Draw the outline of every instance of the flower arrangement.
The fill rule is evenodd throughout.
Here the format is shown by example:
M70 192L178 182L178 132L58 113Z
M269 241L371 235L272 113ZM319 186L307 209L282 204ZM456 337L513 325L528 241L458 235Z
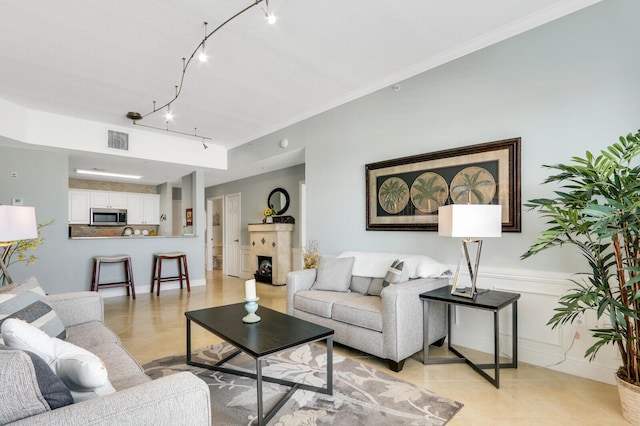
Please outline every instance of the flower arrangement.
M11 265L20 262L25 262L25 266L33 265L38 258L34 253L28 253L29 250L36 250L38 246L44 243L45 239L41 235L41 229L54 223L54 219L49 221L44 223L38 224L38 237L34 239L24 240L18 241L9 246L5 257L4 262L7 268ZM0 281L0 285L6 285L6 277L3 275Z
M303 247L303 254L304 252L303 258L304 262L303 269L310 269L317 268L320 256L318 252L318 242L314 240L310 240L307 245Z
M276 215L276 211L272 209L269 207L268 207L264 209L263 214L264 217L268 217Z
M273 216L275 216L277 212L273 209L269 207L268 207L264 209L263 214L264 218L263 219L263 223L273 223Z

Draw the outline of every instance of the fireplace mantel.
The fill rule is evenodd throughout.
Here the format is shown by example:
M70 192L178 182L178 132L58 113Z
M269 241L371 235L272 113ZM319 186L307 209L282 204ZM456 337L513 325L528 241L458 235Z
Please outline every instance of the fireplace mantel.
M250 236L251 254L255 261L257 270L257 256L267 256L272 258L272 284L277 285L286 285L286 274L292 270L292 233L295 225L287 223L277 223L261 224L249 224L248 229Z

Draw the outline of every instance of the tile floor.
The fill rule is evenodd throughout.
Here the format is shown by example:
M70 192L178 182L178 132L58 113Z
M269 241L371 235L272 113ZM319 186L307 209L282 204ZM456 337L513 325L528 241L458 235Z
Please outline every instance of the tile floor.
M613 386L521 363L518 369L501 369L501 389L496 389L465 364L422 365L421 353L406 361L403 371L393 374L383 361L340 345L336 344L335 351L438 394L463 402L465 406L448 425L627 425L621 414L617 389ZM221 275L219 271L207 272L207 286L193 287L190 294L183 290L164 290L159 297L149 294L139 294L135 302L125 296L105 299L105 321L120 337L124 345L141 364L162 357L185 352L185 311L226 304L241 302L244 294L244 280ZM261 305L284 312L286 308L286 288L257 283L257 291ZM221 340L193 324L193 348L214 344Z

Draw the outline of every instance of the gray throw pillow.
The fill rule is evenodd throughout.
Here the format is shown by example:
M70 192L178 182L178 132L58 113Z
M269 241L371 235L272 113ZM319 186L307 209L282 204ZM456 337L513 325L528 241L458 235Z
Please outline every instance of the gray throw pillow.
M382 286L383 288L389 285L398 283L401 279L404 262L397 260L395 260L389 268L387 273L383 281Z
M355 258L351 257L320 256L316 276L316 280L312 286L311 290L318 290L344 292L350 292L350 286L353 266Z
M10 318L15 318L23 320L30 324L34 325L52 337L56 337L62 339L66 339L66 330L64 325L52 307L45 299L45 293L34 277L30 277L20 284L13 284L0 289L0 325L6 320Z
M23 391L19 398L20 404L10 398L3 402L1 410L3 420L10 418L16 420L43 412L48 409L53 410L73 403L73 399L69 390L62 381L42 358L32 352L12 349L0 344L0 353L8 355L0 357L4 363L11 364L4 366L12 377L8 378L18 382L11 384L15 391ZM16 411L12 414L9 405L13 405ZM42 405L42 397L46 405ZM4 402L8 403L6 407Z
M373 278L371 281L370 285L367 292L367 295L371 295L380 296L383 288L383 278Z

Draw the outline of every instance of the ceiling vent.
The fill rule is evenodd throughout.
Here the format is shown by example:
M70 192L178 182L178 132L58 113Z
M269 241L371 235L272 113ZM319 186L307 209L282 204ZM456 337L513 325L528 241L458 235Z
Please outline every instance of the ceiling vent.
M128 135L127 133L119 132L111 130L108 130L108 148L123 150L129 150Z

